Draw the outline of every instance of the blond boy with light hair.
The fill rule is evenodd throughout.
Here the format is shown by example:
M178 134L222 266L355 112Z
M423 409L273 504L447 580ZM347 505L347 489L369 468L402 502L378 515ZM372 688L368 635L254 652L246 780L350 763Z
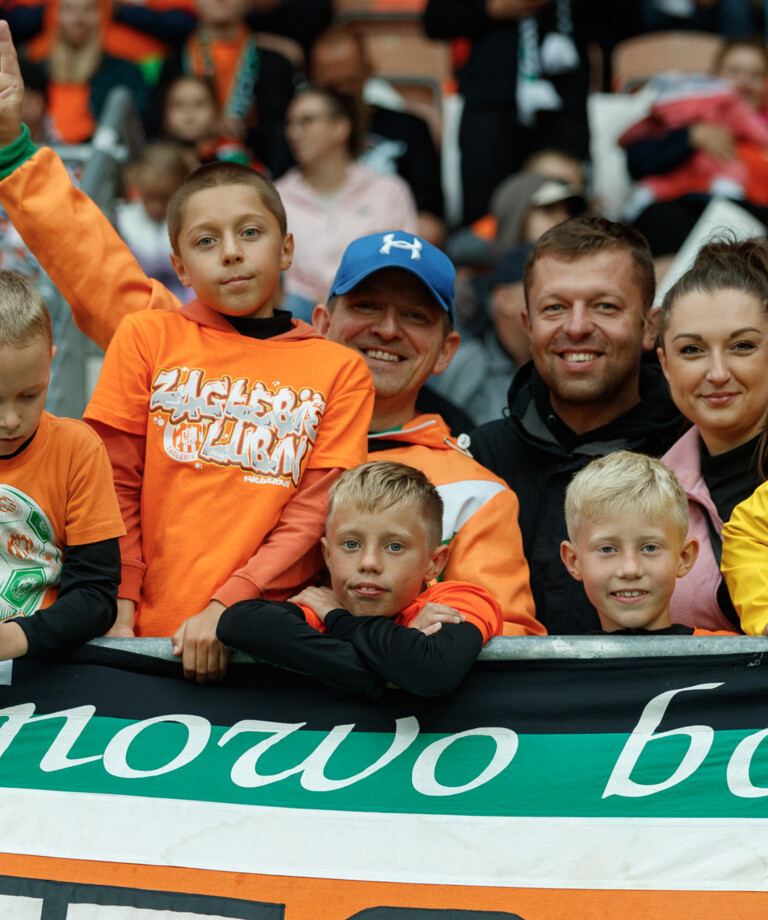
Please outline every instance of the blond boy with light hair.
M0 270L0 661L28 655L51 656L107 632L115 618L120 569L119 537L125 533L114 489L110 464L104 446L96 434L83 422L57 418L44 411L54 348L49 314L40 295L27 281L10 271Z
M421 471L394 461L373 461L344 472L330 489L328 515L322 548L332 587L308 587L287 602L247 601L233 605L222 614L216 634L221 642L270 663L306 673L348 690L374 696L380 695L388 683L425 697L450 692L461 682L487 640L502 632L503 619L500 606L482 587L459 581L435 583L447 561L448 547L441 542L443 503L438 491Z
M714 633L670 622L669 604L676 582L692 568L698 552L698 540L688 537L688 500L684 489L675 473L657 459L627 451L619 451L593 461L573 477L566 491L565 512L569 539L561 543L561 557L570 575L583 582L588 598L597 610L603 633L635 633L705 635Z

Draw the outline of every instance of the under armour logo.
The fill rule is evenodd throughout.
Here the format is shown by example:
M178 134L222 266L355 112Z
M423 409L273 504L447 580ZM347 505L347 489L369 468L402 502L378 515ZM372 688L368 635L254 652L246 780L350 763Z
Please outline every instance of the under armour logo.
M383 235L383 244L379 251L380 254L389 255L392 248L402 249L411 251L411 260L417 260L421 258L420 253L423 247L422 242L414 236L412 244L405 240L396 240L394 232Z

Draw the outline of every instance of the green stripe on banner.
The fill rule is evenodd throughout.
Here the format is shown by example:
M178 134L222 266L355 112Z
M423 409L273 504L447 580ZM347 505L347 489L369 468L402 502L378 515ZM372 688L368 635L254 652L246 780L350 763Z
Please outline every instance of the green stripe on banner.
M0 711L0 786L322 810L417 814L495 816L768 818L768 744L762 743L768 731L714 731L705 725L682 727L655 734L653 729L625 734L518 735L507 728L477 728L452 735L419 732L417 720L404 717L390 733L355 731L348 724L327 732L301 730L301 723L241 722L232 728L213 726L201 716L170 715L140 722L98 717L88 705L58 715L35 717L31 703Z

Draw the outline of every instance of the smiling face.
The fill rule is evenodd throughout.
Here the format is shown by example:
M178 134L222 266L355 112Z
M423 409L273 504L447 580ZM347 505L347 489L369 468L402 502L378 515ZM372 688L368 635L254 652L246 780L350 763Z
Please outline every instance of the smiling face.
M277 218L266 206L254 187L244 184L227 184L199 190L190 195L185 204L177 245L178 253L171 254L171 259L182 284L193 287L199 299L218 312L228 316L259 317L272 316L281 271L290 268L293 252L293 239L291 234L282 235Z
M541 256L534 265L528 290L528 311L523 314L523 323L530 336L532 357L537 371L549 388L552 406L563 421L579 434L610 422L639 402L639 375L642 350L652 348L653 336L647 325L642 292L632 258L621 249L612 249L570 261L551 255Z
M718 454L747 442L759 433L764 423L768 401L768 315L753 294L728 289L711 292L692 292L679 298L670 311L659 356L674 402L682 413L696 425L710 454Z
M28 344L21 347L6 345L0 346L0 457L6 457L18 450L36 431L42 415L48 388L53 350L47 339L36 337Z
M343 607L357 616L395 616L407 607L422 590L426 583L437 577L447 561L448 546L431 545L420 507L399 502L382 511L368 512L349 506L335 507L328 521L322 544L325 561L330 572L333 590Z
M622 629L659 629L669 626L669 604L677 578L686 574L692 567L699 547L695 539L682 540L679 526L670 518L652 520L642 514L622 512L601 521L583 521L576 530L574 544L566 541L561 545L561 556L571 576L583 582L588 598L597 610L603 631L610 632Z
M375 272L346 294L339 296L331 311L325 304L316 307L313 317L314 326L330 340L352 348L362 354L371 372L376 392L372 430L384 430L407 423L415 416L415 403L420 389L432 373L440 373L448 366L459 344L459 335L454 330L446 333L445 312L421 281L409 272L398 268L388 268Z

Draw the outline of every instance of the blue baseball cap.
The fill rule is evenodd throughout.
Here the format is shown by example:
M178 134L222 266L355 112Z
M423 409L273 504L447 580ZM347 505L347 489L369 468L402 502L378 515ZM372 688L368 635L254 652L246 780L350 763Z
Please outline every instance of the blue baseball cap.
M449 258L440 250L428 242L414 235L399 231L379 233L359 238L351 243L345 251L330 290L329 297L346 294L372 274L383 269L392 268L402 269L416 276L427 288L441 307L454 319L454 301L455 269Z

